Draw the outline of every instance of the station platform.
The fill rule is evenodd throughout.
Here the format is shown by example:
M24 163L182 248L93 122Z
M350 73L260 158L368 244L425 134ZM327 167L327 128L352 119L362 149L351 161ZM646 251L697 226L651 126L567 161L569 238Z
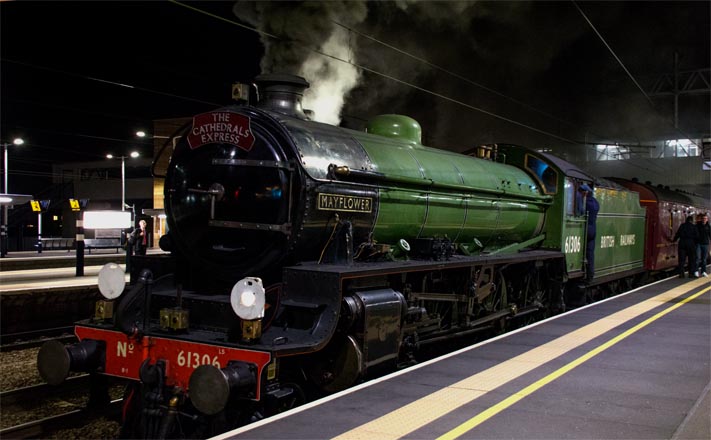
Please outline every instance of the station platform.
M91 255L84 255L82 276L77 276L77 258L74 250L53 250L40 252L10 252L6 257L0 258L0 334L5 342L14 338L24 338L28 334L34 334L59 328L70 327L78 320L93 316L95 302L100 296L98 288L98 273L105 264L110 263L118 264L125 270L126 257L124 252L117 253L113 250L97 250ZM125 280L129 281L131 275L125 274ZM149 253L163 253L159 250L153 250Z
M76 287L95 287L98 282L97 278L99 270L108 262L118 263L125 271L125 250L117 253L112 250L95 250L93 254L84 256L83 276L76 276L76 255L74 250L51 250L40 253L29 251L8 253L6 257L0 259L0 293L20 293L26 291L40 291L70 289ZM146 254L160 254L165 253L158 249L151 249Z
M333 395L213 438L220 439L476 439L711 439L711 297L709 279L681 279L674 277L557 316Z
M98 285L98 274L103 265L84 266L84 275L76 277L76 268L71 267L24 270L4 271L0 272L0 294L20 293L27 291L41 291L80 287L93 287ZM125 271L125 264L120 265ZM125 280L129 280L128 273Z
M36 251L18 251L8 252L4 257L0 258L0 264L20 259L21 260L25 260L29 259L36 260L67 259L65 258L76 259L76 252L73 248L68 250L43 250L41 253ZM113 255L120 255L125 257L125 250L120 248L118 250L110 249L94 249L91 254L85 250L85 258L89 258L93 256L100 256L108 254Z

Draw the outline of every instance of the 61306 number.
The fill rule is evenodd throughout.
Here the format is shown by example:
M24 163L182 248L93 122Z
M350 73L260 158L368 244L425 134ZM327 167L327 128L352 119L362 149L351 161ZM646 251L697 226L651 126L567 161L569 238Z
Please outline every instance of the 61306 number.
M182 367L186 367L195 369L201 365L212 365L218 368L221 368L221 366L217 355L211 357L211 356L207 354L203 354L195 352L181 350L177 357L177 362L178 366Z
M577 236L569 236L565 238L564 247L564 253L576 253L581 251L581 237Z

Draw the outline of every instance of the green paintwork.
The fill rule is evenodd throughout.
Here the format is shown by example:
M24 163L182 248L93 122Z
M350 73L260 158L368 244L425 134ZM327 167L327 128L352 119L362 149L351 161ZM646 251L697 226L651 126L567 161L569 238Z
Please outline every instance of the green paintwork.
M595 279L628 270L642 269L643 263L645 210L640 206L638 193L619 188L597 187L594 194L600 206L596 226L595 255ZM558 249L565 253L567 273L572 277L582 276L584 270L587 219L585 215L576 214L575 203L584 203L584 199L576 199L577 186L583 182L590 182L591 178L582 178L583 172L561 160L558 161L577 171L575 176L566 175L565 171L542 155L522 147L507 145L500 147L500 152L504 154L506 163L525 168L528 156L547 163L556 173L555 190L547 192L554 198L553 204L547 211L543 231L546 237L542 244L543 248ZM542 186L542 181L529 171Z
M534 245L540 242L545 238L542 234L538 236L526 241L518 243L514 243L506 246L490 253L493 255L507 253L517 252L523 249Z
M421 136L422 132L420 124L415 120L409 117L402 115L386 114L384 115L378 115L369 121L366 128L366 132L382 136L404 140L417 144L421 144Z
M583 204L581 209L584 213L584 199L575 199L577 189L574 180L564 175L564 171L556 167L561 179L563 191L559 191L557 199L557 208L554 213L562 217L562 221L552 221L551 225L546 227L554 228L558 224L562 225L559 234L556 234L556 244L565 255L568 274L582 276L584 267L587 229L587 217L583 214L577 214L575 205L576 201Z
M597 223L597 232L595 242L595 278L635 269L641 269L643 265L644 246L645 210L639 204L639 193L607 188L596 188L595 196L600 205Z
M445 236L459 243L471 243L477 238L483 243L486 251L491 251L513 243L526 241L538 235L543 224L543 217L551 198L542 195L536 182L523 171L514 167L492 161L425 147L414 140L416 130L405 130L404 138L399 137L391 129L390 138L385 138L367 133L352 133L366 152L379 178L379 210L373 233L374 240L384 243L394 243L402 237L428 238ZM393 115L378 121L381 126L387 127L386 123Z
M579 217L565 215L563 227L558 235L558 241L561 242L561 251L565 253L566 261L566 268L569 274L582 273L585 256L586 234L586 217L583 216Z
M387 243L394 243L402 237L417 237L426 214L426 207L422 199L422 193L415 191L403 191L395 189L382 189L380 192L380 209L378 215L378 229L377 240Z

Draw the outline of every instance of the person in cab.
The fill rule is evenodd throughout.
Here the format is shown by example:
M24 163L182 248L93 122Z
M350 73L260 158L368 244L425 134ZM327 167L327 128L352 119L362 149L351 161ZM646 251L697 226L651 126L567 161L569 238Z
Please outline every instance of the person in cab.
M599 210L599 204L597 200L593 195L593 190L591 186L584 183L578 189L585 201L585 213L587 214L586 255L586 281L591 281L594 275L594 259L596 230L596 223Z

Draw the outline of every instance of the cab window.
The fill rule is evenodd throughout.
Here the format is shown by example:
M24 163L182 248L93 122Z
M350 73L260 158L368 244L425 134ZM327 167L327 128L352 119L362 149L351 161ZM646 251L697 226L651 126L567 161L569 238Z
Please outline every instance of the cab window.
M577 216L586 216L586 199L583 192L578 190L579 188L584 182L580 181L571 181L570 179L566 179L566 193L568 197L568 202L572 205L569 214Z
M535 157L528 155L526 155L525 167L534 175L543 188L545 194L557 194L557 187L558 175L556 171L545 162Z
M566 215L571 216L576 215L576 209L575 209L577 201L576 186L571 179L567 178L566 177L564 186L565 188L564 192L565 194L564 201L565 199L565 211Z

